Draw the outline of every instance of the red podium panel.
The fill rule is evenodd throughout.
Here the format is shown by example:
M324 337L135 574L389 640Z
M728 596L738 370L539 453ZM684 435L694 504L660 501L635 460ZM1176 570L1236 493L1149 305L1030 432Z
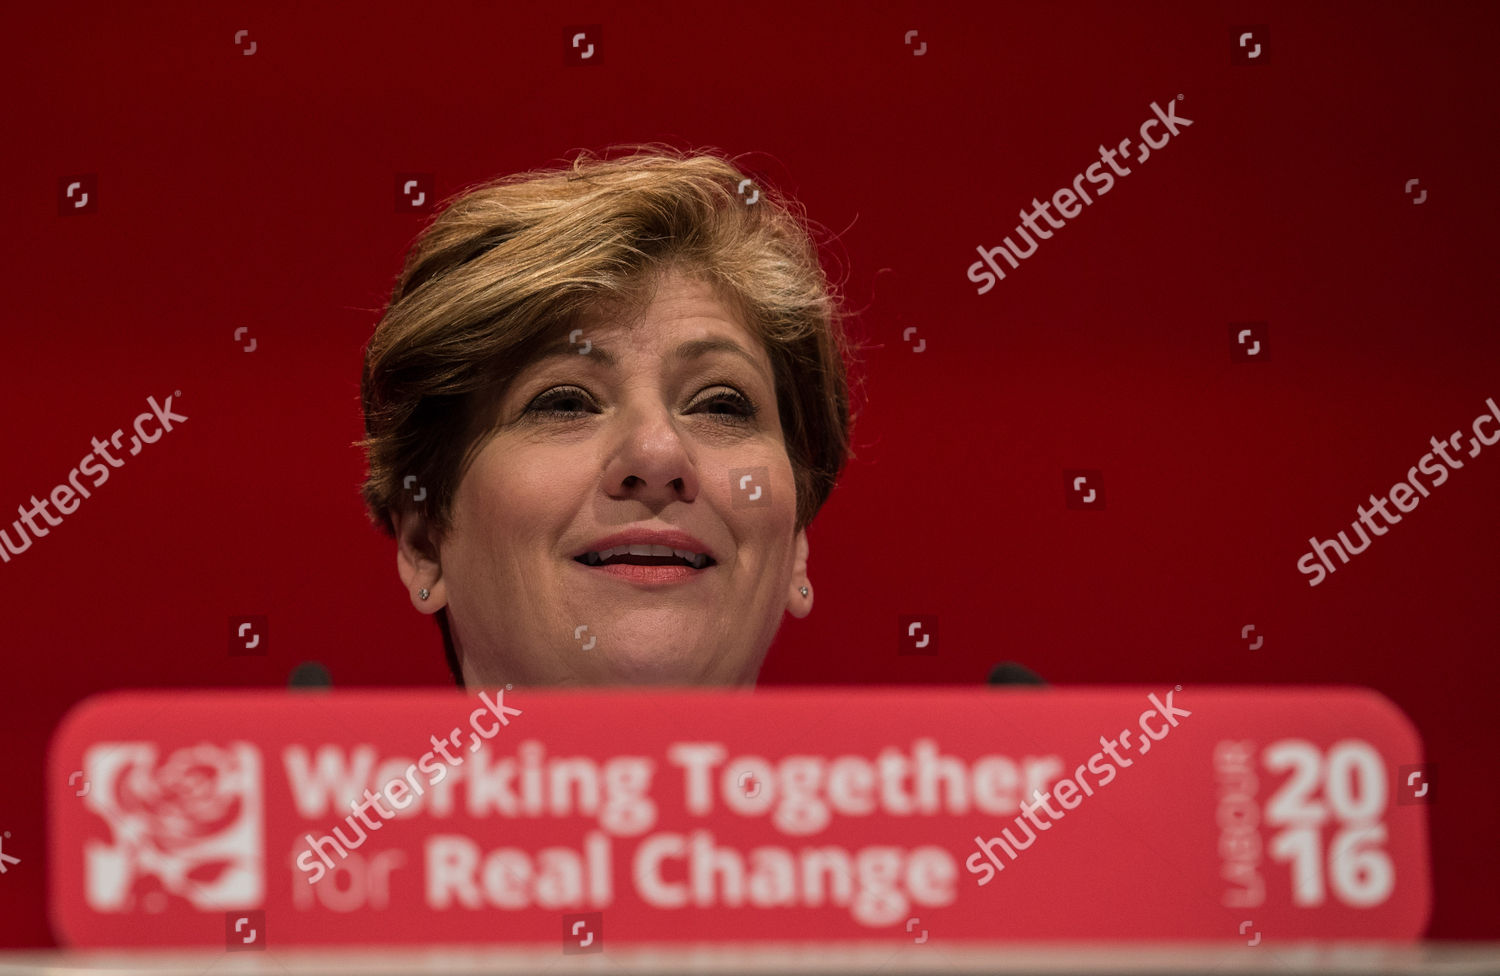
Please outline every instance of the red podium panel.
M1425 927L1430 901L1425 805L1428 783L1419 737L1387 699L1363 689L1111 688L694 691L272 692L117 693L83 701L62 723L50 752L51 904L59 939L76 946L269 946L422 943L549 943L580 954L611 944L825 940L1154 940L1415 939Z

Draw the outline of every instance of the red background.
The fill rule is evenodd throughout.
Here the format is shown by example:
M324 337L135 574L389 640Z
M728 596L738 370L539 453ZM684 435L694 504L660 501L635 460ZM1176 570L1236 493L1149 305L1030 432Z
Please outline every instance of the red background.
M1310 536L1331 537L1429 451L1428 438L1467 428L1500 390L1491 243L1496 207L1492 6L1422 11L1405 4L1179 4L899 5L850 15L801 4L633 9L586 2L557 15L486 4L365 6L356 13L283 4L227 13L183 3L13 13L5 42L8 150L2 158L7 294L0 359L0 515L63 482L90 445L170 393L189 422L132 458L46 538L0 567L0 637L9 699L0 711L3 851L22 860L0 879L0 946L51 944L42 901L44 746L67 706L109 687L280 686L297 662L319 660L339 686L447 684L436 628L413 610L395 572L393 544L367 524L357 495L360 355L422 216L394 212L396 172L432 172L442 197L494 175L556 163L572 150L654 139L726 150L800 200L839 240L824 252L854 309L868 399L855 430L857 457L810 531L816 609L805 622L788 617L761 676L764 684L980 683L994 660L1019 659L1055 683L1352 683L1382 690L1414 720L1441 775L1432 806L1436 938L1497 938L1493 760L1500 448L1481 453L1362 554L1314 589L1295 566ZM1034 196L1047 197L1178 94L1187 127L984 296L964 275L978 245L996 246ZM1108 508L1090 513L1064 507L1065 468L1102 469ZM227 655L228 617L269 615L266 657ZM936 656L897 655L898 615L940 618ZM1269 322L1268 361L1230 363L1228 322ZM1232 26L1269 25L1268 64L1231 66ZM59 182L97 173L98 212L59 217ZM601 64L563 66L569 25L601 25ZM1429 193L1420 207L1402 190L1415 177ZM921 57L902 38L914 28L928 47Z

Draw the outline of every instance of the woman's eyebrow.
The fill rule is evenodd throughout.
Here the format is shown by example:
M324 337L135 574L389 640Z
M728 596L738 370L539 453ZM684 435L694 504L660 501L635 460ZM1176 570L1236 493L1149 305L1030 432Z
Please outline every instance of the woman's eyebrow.
M763 366L751 353L738 343L726 338L711 338L686 341L678 346L672 357L680 362L696 359L712 352L727 352L740 356L750 363L766 381L771 382ZM599 344L584 339L579 341L561 340L550 346L532 360L532 366L554 359L587 355L600 365L611 368L617 365L617 360L609 351Z

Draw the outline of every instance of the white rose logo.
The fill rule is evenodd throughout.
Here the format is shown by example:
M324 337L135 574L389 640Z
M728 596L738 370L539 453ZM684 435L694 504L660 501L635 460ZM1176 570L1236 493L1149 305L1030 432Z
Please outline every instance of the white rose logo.
M160 764L155 742L97 743L84 754L85 775L95 786L83 802L110 825L112 843L88 842L85 848L86 899L93 909L108 912L165 909L168 896L180 897L202 911L258 907L264 895L263 814L260 752L250 743L235 742L223 747L207 743L177 748Z

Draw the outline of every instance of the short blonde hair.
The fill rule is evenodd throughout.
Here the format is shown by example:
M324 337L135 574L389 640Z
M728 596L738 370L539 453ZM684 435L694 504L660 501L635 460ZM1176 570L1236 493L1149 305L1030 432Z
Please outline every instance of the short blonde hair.
M763 184L743 185L748 177L725 157L650 144L614 160L583 152L563 168L524 172L488 182L453 197L414 242L365 353L361 387L369 475L360 489L372 521L393 537L392 512L412 506L444 535L451 527L452 496L491 426L490 406L533 355L587 310L644 308L657 275L673 267L709 283L763 343L773 367L781 425L795 479L797 530L805 528L824 504L852 451L850 393L845 361L852 353L835 287L824 274L801 205Z

